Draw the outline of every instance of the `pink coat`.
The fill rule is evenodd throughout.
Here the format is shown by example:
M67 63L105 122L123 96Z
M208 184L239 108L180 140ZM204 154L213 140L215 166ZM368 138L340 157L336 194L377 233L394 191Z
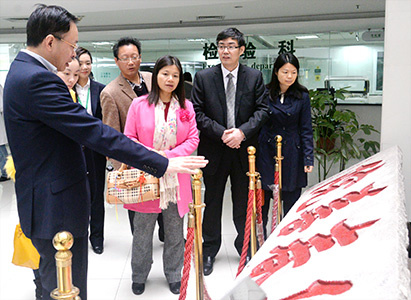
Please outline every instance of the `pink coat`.
M134 99L129 109L125 126L124 133L126 136L145 145L149 149L153 149L153 138L155 126L155 106L148 103L147 99L147 95ZM177 142L176 147L170 150L166 150L165 153L168 158L190 155L195 151L198 145L199 141L197 126L195 118L195 114L192 103L187 100L185 102L186 112L182 114L177 109ZM188 204L192 201L191 180L189 174L178 174L180 199L177 204L180 217L183 217L189 210ZM124 208L144 213L160 213L159 200L154 200L141 203L124 205Z

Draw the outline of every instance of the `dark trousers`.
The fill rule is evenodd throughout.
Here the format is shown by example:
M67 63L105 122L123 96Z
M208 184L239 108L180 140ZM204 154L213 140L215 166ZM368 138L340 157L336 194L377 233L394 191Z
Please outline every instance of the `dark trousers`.
M39 269L43 291L43 300L52 300L50 294L57 286L57 280L55 258L56 249L53 247L52 240L32 238L32 242L40 255L40 262ZM82 300L87 300L87 277L88 255L88 240L86 236L81 238L75 238L73 246L70 250L73 254L72 261L72 275L73 285L80 289L80 296Z
M103 246L104 238L104 221L105 217L104 198L105 181L106 171L106 157L85 147L84 152L86 160L88 175L90 186L91 201L90 216L90 241L93 246Z
M226 148L224 152L219 168L215 175L204 175L205 193L205 202L206 206L204 212L202 228L204 241L203 246L204 257L210 256L215 258L220 248L222 239L221 236L221 222L224 193L228 177L230 175L233 212L233 221L237 232L237 236L234 243L237 252L241 255L244 237L244 233L248 195L248 178L246 171L242 170L239 154L239 150L230 149Z
M281 198L283 202L283 208L284 216L286 215L299 198L301 194L301 188L297 188L296 190L292 191L282 191L281 194ZM269 209L272 209L272 206L270 206L270 199L273 198L273 192L270 190L264 190L264 204L262 208L262 216L264 228L264 233L266 237L266 228L268 221L268 215Z

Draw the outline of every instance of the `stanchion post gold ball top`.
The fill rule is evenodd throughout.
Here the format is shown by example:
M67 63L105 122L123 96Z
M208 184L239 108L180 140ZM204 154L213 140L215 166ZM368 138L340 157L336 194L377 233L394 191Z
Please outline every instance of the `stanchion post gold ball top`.
M281 135L277 135L275 138L275 139L277 142L281 142L282 140L282 136Z
M202 178L202 171L199 169L194 170L196 171L196 173L192 175L193 179L194 179L198 180Z
M247 149L249 155L254 155L256 152L256 148L253 146L249 146Z
M69 250L73 245L74 241L73 237L71 233L67 231L61 231L63 232L59 232L54 236L53 241L53 245L56 250Z

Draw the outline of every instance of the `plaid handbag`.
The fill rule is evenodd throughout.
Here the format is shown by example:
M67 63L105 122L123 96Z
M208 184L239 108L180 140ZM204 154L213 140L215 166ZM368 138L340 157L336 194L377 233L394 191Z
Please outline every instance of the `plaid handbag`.
M127 169L126 165L123 163L118 171L112 171L108 173L107 182L107 192L106 201L111 204L129 204L155 200L160 197L159 183L159 179L138 169Z

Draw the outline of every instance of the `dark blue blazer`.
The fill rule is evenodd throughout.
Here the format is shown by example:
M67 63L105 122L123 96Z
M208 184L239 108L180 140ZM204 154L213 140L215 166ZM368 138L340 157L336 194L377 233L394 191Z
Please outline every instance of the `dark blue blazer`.
M168 160L135 143L119 132L104 124L98 119L87 114L86 110L79 103L74 103L64 82L55 74L49 71L38 61L26 53L20 52L11 65L6 80L4 91L4 115L8 139L16 170L16 191L19 217L23 231L28 237L50 239L59 231L68 230L76 237L86 237L89 220L90 200L85 161L81 144L104 155L114 158L159 177L166 171Z
M286 93L283 105L278 100L272 101L267 88L263 96L268 99L270 110L270 117L268 122L262 127L259 138L259 144L257 156L257 168L261 175L262 179L263 189L269 190L268 186L274 184L274 175L275 161L273 157L277 154L275 135L282 135L282 154L284 158L282 161L282 187L284 191L292 191L307 185L307 175L304 171L304 166L314 166L313 143L313 136L311 118L311 111L309 95L303 92L302 99L298 99L291 93Z
M209 161L208 165L204 168L204 173L210 175L216 174L224 149L229 147L222 142L221 137L227 128L227 106L221 64L201 71L196 73L192 91L192 100L196 115L197 126L200 131L200 140L198 150L198 155L204 155ZM261 97L264 92L264 84L261 72L241 64L239 65L235 103L235 117L236 127L242 130L247 140L242 142L239 150L241 163L239 170L245 174L248 170L248 158L247 147L251 145L255 147L257 146L258 133L262 125L268 118L268 105L265 99Z
M93 116L101 120L102 118L102 111L100 103L100 94L103 89L104 89L105 85L98 82L90 79L90 91L92 110Z

